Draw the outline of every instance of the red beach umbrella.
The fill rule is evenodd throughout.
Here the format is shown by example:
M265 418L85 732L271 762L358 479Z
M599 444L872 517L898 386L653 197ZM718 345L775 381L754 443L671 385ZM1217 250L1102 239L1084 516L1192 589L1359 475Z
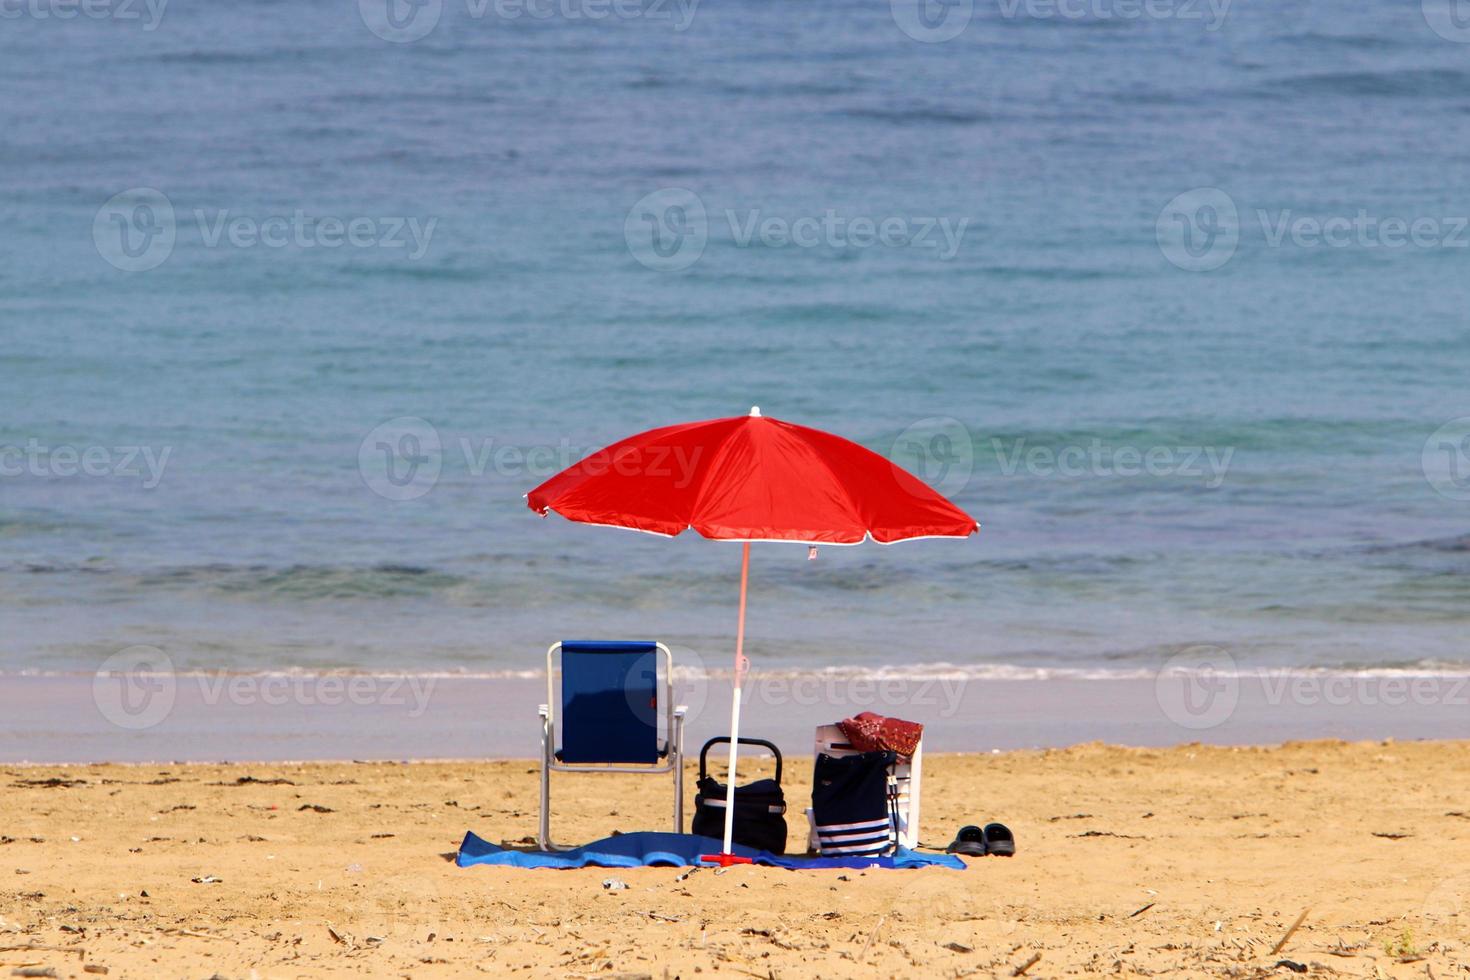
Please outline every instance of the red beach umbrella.
M722 856L728 864L732 846L735 776L742 680L748 667L743 645L751 541L854 545L869 539L885 544L922 538L964 538L978 530L977 522L921 480L876 453L839 436L761 415L757 407L749 415L672 425L636 434L594 453L552 477L526 495L529 507L544 517L550 510L579 523L621 527L671 537L691 528L705 538L743 542L739 612L734 667L727 811Z

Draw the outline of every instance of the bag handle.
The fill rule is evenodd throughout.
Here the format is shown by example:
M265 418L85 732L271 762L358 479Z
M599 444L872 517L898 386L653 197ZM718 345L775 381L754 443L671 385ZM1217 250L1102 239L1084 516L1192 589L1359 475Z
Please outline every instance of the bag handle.
M776 768L775 780L778 784L782 782L783 764L782 753L774 743L768 740L757 738L741 736L738 740L740 744L746 744L760 746L769 750L775 758ZM701 749L699 760L699 776L701 780L707 778L707 754L711 747L718 744L729 744L731 739L727 736L718 736L708 740Z

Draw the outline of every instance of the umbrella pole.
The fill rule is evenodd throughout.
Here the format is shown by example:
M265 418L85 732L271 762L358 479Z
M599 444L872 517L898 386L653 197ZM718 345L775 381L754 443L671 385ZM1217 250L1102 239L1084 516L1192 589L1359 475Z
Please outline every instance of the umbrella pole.
M743 654L743 648L750 554L750 543L743 544L737 636L732 684L733 688L726 807L722 855L732 855L736 779L742 682L747 663Z

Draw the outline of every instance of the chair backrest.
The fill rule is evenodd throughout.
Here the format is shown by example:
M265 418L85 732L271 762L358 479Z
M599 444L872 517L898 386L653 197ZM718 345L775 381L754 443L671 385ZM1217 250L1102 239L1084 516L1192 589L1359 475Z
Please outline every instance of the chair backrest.
M559 721L562 743L560 761L572 764L653 764L659 760L656 643L649 641L561 641L561 711Z

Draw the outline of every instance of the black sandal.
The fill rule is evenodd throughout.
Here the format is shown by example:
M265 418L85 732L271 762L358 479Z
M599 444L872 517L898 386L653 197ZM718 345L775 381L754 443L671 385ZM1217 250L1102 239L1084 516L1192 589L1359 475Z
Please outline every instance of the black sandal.
M1016 853L1016 845L1013 833L1006 827L999 823L991 823L986 826L982 832L985 843L985 853L989 855L1011 857Z
M986 834L979 826L967 825L960 829L954 841L946 848L946 852L966 856L983 857L987 853Z

